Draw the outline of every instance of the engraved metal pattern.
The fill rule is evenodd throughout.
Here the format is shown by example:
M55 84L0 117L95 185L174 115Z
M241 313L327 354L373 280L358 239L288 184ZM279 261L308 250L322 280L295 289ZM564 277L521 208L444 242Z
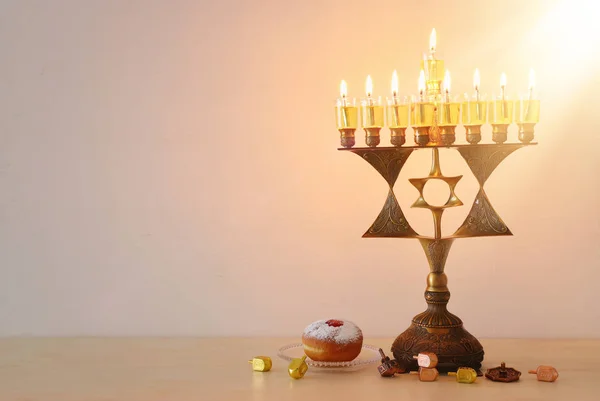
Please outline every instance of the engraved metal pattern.
M392 189L390 188L387 198L382 210L376 220L363 236L364 237L406 237L413 238L417 235L406 219L400 207Z
M446 261L452 244L454 240L450 238L442 239L418 238L421 244L428 260L431 272L436 273L443 273Z
M402 168L410 155L414 149L410 148L395 148L381 149L383 148L373 149L356 148L348 150L360 156L375 168L387 182L390 187L393 187Z
M453 235L453 237L472 237L493 236L512 235L512 233L493 208L483 188L481 188L476 196L472 207L465 220Z
M457 147L457 149L465 160L481 186L483 186L485 182L496 168L506 157L519 148L523 147L523 144L497 144L497 145Z

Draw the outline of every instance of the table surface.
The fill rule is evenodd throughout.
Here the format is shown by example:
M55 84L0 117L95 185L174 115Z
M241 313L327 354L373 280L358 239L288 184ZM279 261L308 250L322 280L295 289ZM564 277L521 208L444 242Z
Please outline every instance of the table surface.
M122 400L132 401L243 400L399 400L407 399L430 400L545 400L600 400L600 340L561 340L481 339L485 352L484 369L497 366L503 361L523 373L520 381L512 383L496 383L481 377L472 385L456 383L454 378L443 375L435 382L421 383L415 375L403 375L381 379L374 364L358 371L335 371L311 368L303 379L293 380L287 374L287 362L277 357L277 350L282 346L299 340L288 338L0 338L0 400L5 401L69 401L74 400L97 401ZM528 369L534 369L539 365L552 365L558 369L560 376L555 383L538 382L534 375L527 374ZM253 372L247 361L255 355L267 355L273 358L273 368L269 373ZM393 339L366 339L365 343L389 350Z

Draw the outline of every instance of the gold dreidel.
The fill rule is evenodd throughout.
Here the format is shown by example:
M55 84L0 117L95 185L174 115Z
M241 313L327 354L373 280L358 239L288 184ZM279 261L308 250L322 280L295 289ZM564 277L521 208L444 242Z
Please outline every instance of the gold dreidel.
M521 99L517 102L516 109L516 122L519 128L518 139L524 143L530 143L534 138L534 127L537 122L539 122L540 106L540 101L534 98L535 74L533 70L530 70L529 83L529 93L526 99Z
M462 117L461 121L466 130L466 141L471 144L478 144L481 140L481 127L486 121L486 113L487 109L485 100L482 97L479 90L480 86L480 77L479 70L476 68L474 75L474 84L475 94L473 98L467 96L462 106Z
M288 367L288 372L289 376L295 379L299 379L303 377L308 370L308 366L305 361L306 355L299 358L294 358L290 363Z
M349 148L353 147L355 144L355 133L358 123L358 109L356 105L355 99L347 99L347 86L346 82L342 80L340 86L340 98L336 100L336 105L335 109L336 113L336 122L337 128L340 133L340 142L342 147Z
M390 141L393 146L400 147L406 142L405 136L405 132L408 126L409 120L409 105L406 98L402 99L398 98L398 77L395 69L392 76L392 97L387 99L387 112L386 119L390 130L391 136Z
M363 127L365 131L365 141L367 146L372 147L376 147L380 142L380 131L384 124L384 112L380 97L375 99L372 95L373 91L373 84L370 75L368 75L366 83L366 93L367 97L361 100L361 115Z
M423 382L431 382L436 381L439 376L439 371L435 368L426 368L420 367L418 371L411 371L410 374L418 374L419 376L419 380Z
M265 372L270 370L272 367L272 361L270 357L266 356L257 356L252 359L248 361L252 365L252 369L255 371Z
M424 352L412 357L414 358L412 359L416 359L419 367L429 368L433 368L437 366L438 362L438 358L436 354L431 352Z
M551 366L541 365L535 370L529 370L528 373L537 375L537 380L547 382L554 382L559 376L557 370Z
M500 80L501 90L501 95L498 99L492 100L489 104L489 108L488 113L490 121L492 125L492 139L495 143L500 144L504 143L507 139L508 126L513 122L513 101L507 99L505 92L506 84L506 74L503 73Z
M403 373L403 368L402 370L396 361L391 359L385 355L384 351L380 347L379 352L382 357L381 361L381 365L378 366L378 371L382 377L391 377L398 373Z
M456 381L459 383L465 383L470 384L475 382L477 378L477 372L473 368L465 367L461 367L455 372L448 372L448 376L456 376Z

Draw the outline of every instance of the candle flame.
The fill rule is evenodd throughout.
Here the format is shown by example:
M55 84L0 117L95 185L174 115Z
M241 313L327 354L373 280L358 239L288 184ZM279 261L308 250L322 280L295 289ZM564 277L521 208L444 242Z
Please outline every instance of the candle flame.
M502 73L501 76L500 81L500 85L502 88L506 87L507 83L507 78L505 73Z
M430 50L431 52L435 52L436 50L436 31L434 27L430 35L430 43L429 41L430 46Z
M536 83L535 80L535 73L533 69L530 69L529 76L529 90L533 90L534 87Z
M423 68L422 70L421 68L420 72L418 84L418 89L420 94L424 94L423 93L425 89L425 76Z
M345 98L347 95L347 85L345 80L342 80L340 86L340 94L342 98Z
M373 84L370 75L368 75L366 81L366 93L369 98L372 94L373 90Z
M473 81L474 87L476 91L478 91L480 86L480 74L478 68L476 68L475 71Z
M392 76L391 88L393 96L396 96L398 93L398 76L396 70L394 70Z
M446 93L448 93L450 92L451 84L451 79L449 70L446 70L444 80L444 89Z

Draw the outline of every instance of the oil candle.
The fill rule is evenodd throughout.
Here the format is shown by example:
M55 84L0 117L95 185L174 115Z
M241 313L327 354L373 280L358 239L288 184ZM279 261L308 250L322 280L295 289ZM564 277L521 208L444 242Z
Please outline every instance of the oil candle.
M430 53L429 58L425 57L421 62L421 70L427 71L426 82L426 90L428 95L432 95L439 94L440 90L440 84L444 78L444 61L436 59L435 55L437 47L437 38L435 28L431 31L430 40L430 46L429 44Z
M539 122L540 106L540 101L536 99L534 94L535 78L534 70L531 69L529 79L529 90L527 96L523 96L516 102L515 120L519 127L519 139L521 142L528 143L532 141L534 137L534 125Z
M340 133L340 138L341 146L348 148L350 148L355 145L355 133L358 123L358 108L355 99L351 99L347 98L347 86L346 82L342 80L340 86L340 98L337 99L335 108L336 116L336 122L337 128Z
M365 140L367 145L371 147L377 146L380 142L380 131L384 124L384 110L381 102L381 98L372 96L373 86L371 77L368 75L366 83L366 98L361 99L361 116L363 124L363 128L365 129Z
M450 95L451 80L449 71L446 71L444 82L444 101L439 106L439 125L441 130L439 140L443 145L448 146L455 142L455 127L458 125L460 112L460 103L453 101Z
M405 142L405 132L409 122L409 100L405 97L400 99L398 95L398 79L396 71L394 71L392 77L392 97L387 99L386 119L391 133L391 144L395 146L402 146Z
M513 121L513 108L514 106L513 101L509 100L506 94L506 75L503 73L500 81L501 93L499 97L488 103L488 112L489 120L492 125L492 140L497 143L502 143L506 141L507 137L507 128Z

